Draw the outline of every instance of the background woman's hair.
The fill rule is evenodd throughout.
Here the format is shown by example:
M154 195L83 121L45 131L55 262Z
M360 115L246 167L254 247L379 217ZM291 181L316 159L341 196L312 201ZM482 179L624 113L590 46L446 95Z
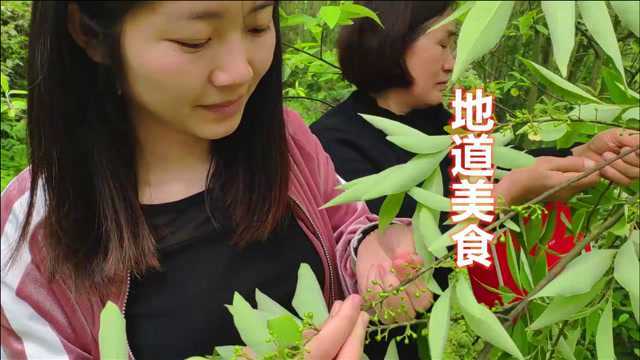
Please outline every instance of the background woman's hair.
M375 11L384 25L384 29L372 20L367 18L356 19L353 24L342 28L337 41L338 56L344 78L366 93L373 94L393 88L405 88L411 86L413 81L405 63L405 54L411 44L427 30L424 26L428 21L443 14L453 5L454 1L355 1Z
M51 2L33 2L29 40L28 73L29 90L27 111L32 180L28 210L16 251L27 242L27 235L33 215L38 184L44 185L46 206L44 222L45 239L43 243L47 256L47 273L51 278L62 277L77 290L103 292L113 277L131 271L138 276L147 269L159 267L154 238L146 223L138 200L134 127L127 115L125 99L117 93L118 83L124 84L120 44L121 24L126 14L142 3L131 1L77 1L81 16L82 27L106 51L109 65L94 63L73 39L67 29L68 1ZM207 197L222 199L234 229L233 243L240 245L263 239L281 222L288 209L288 183L289 165L282 105L281 67L282 63L277 4L273 12L276 35L276 45L273 62L247 103L241 123L234 133L220 140L212 141L212 165L208 180Z

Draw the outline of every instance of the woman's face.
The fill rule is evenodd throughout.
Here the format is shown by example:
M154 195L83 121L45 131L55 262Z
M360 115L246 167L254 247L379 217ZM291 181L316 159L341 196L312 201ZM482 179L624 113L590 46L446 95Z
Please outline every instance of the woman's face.
M218 139L229 135L238 127L246 103L260 80L269 68L273 60L276 37L273 21L274 5L272 1L185 1L165 2L159 1L130 12L123 21L121 43L123 64L126 81L123 92L130 104L133 119L138 125L143 124L163 127L202 139Z
M451 22L421 36L408 48L405 58L407 67L413 78L413 83L408 92L413 99L416 107L431 106L441 103L442 99L442 91L447 87L447 83L451 74L455 60L454 49L454 44L456 32L455 23ZM447 11L443 16L433 19L429 24L435 24L449 15Z

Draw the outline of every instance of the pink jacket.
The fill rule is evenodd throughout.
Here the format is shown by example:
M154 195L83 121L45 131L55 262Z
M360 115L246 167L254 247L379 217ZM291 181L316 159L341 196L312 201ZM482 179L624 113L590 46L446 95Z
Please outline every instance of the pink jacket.
M43 254L38 244L45 240L42 235L43 201L40 195L29 235L29 246L23 248L12 267L5 268L9 253L18 236L25 215L31 177L28 169L17 176L2 193L1 206L2 296L1 301L1 359L99 359L98 343L99 315L107 300L114 301L124 314L128 292L129 274L124 274L114 282L116 290L106 299L91 297L74 298L63 281L47 282L43 272ZM318 208L340 193L335 187L339 182L331 160L323 150L319 142L295 112L285 110L291 166L289 195L297 205L294 210L298 221L323 260L325 277L324 296L328 305L348 294L357 291L355 276L350 266L349 247L350 241L364 226L376 221L377 217L371 214L364 203L353 203L320 210Z

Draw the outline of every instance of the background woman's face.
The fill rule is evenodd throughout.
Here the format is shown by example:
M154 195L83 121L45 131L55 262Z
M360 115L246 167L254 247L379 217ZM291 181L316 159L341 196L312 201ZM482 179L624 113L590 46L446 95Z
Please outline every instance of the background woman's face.
M219 139L232 133L238 126L246 103L260 80L269 68L273 59L276 37L273 21L274 3L269 1L178 1L174 2L157 2L140 8L127 15L123 22L121 42L126 85L122 88L130 103L134 122L143 122L161 126L203 139Z
M421 36L411 45L407 51L405 59L407 67L412 76L414 81L410 89L410 93L415 100L417 107L438 105L442 100L442 91L446 88L448 80L451 74L455 60L454 49L454 45L456 30L455 24L451 22ZM448 15L449 11L443 16L433 19L431 23L435 24Z

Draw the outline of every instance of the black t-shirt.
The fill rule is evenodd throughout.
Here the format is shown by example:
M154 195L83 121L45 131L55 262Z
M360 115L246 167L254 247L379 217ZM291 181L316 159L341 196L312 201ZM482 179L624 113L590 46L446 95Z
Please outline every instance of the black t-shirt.
M224 304L231 304L234 292L238 292L255 308L255 288L259 289L293 313L295 312L291 305L297 281L297 272L301 262L309 263L322 287L324 282L324 272L321 260L313 245L290 212L283 224L263 242L255 242L242 249L230 244L231 232L224 221L219 221L222 209L212 209L213 216L221 225L215 226L208 214L205 204L205 193L202 192L178 201L156 205L143 205L144 215L156 236L162 271L147 272L141 279L132 278L125 311L128 339L134 355L137 359L184 359L190 356L212 354L214 346L227 345L241 345L242 341L234 326L232 317Z
M388 141L384 132L376 128L361 117L358 113L375 115L401 122L429 135L448 135L444 128L448 124L452 114L441 105L411 111L405 115L398 115L379 106L374 98L364 92L356 90L344 101L329 111L311 125L311 130L319 139L324 149L332 158L337 174L347 182L355 179L380 172L392 166L405 163L415 155ZM443 178L443 196L449 197L449 169L452 159L447 155L439 165ZM571 151L545 148L527 151L534 156L571 156ZM411 218L416 208L416 201L407 195L397 216ZM452 271L447 268L437 268L434 272L434 278L443 290L448 287L448 274ZM372 359L384 356L384 347L373 342L364 349ZM414 345L399 344L400 358L415 358L417 353ZM385 197L381 197L366 202L371 212L378 213ZM445 224L448 216L448 212L441 212L439 223L440 230L443 234L453 226ZM393 335L402 335L401 330Z

